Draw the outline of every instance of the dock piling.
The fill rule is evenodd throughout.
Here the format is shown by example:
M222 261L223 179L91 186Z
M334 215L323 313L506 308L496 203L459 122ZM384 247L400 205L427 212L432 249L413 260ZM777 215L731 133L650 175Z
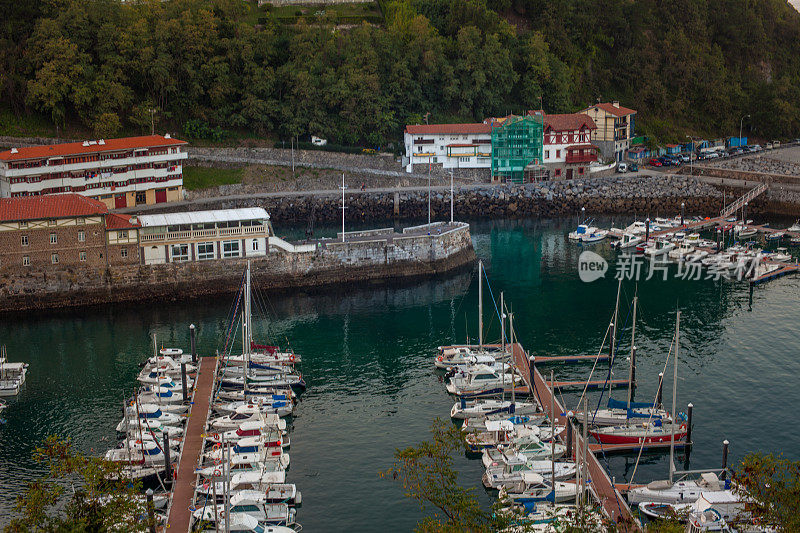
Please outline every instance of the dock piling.
M658 385L657 398L656 402L658 408L662 406L663 394L663 374L661 371L658 376Z
M692 433L692 426L693 404L689 403L687 407L687 426L686 441L689 445L692 441L691 437Z
M149 533L156 533L155 524L154 508L153 497L154 492L150 487L146 492L146 504L148 516L148 529Z
M566 426L565 430L566 434L566 449L567 457L573 458L572 448L573 442L573 432L574 430L572 422L573 415L572 411L569 411L566 416Z
M188 401L187 375L186 374L186 364L182 362L180 366L181 366L182 390L182 397L184 403Z
M165 482L172 482L172 470L170 457L169 438L169 431L165 429L163 432L163 438L165 469Z
M189 328L190 330L190 337L191 355L193 363L197 363L196 346L196 328L194 324L190 324Z
M721 476L723 480L727 478L727 473L728 451L729 449L729 442L727 439L723 441L722 465L722 472Z

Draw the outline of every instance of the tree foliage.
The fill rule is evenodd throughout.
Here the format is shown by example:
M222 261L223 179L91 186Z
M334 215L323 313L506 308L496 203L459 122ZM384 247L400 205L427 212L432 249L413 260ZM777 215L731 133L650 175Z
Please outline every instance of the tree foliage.
M248 130L261 135L318 135L337 143L378 145L397 138L407 120L430 113L430 121L470 121L541 106L549 112L570 112L598 100L617 99L639 111L639 130L658 124L651 132L665 140L683 139L683 133L734 134L743 115L751 114L744 131L766 136L796 136L800 130L800 15L783 0L680 0L676 2L606 0L381 0L385 23L338 27L332 19L308 15L286 25L270 9L258 14L259 25L253 25L254 0L187 0L123 2L116 0L49 0L9 3L0 26L0 90L5 104L18 112L36 111L58 125L78 123L97 133L128 129L149 131L148 108L159 109L159 123L181 130L188 120L222 130Z
M792 461L770 454L766 455L758 453L746 456L733 476L736 489L743 499L748 502L748 508L761 525L770 526L786 532L800 531L800 461Z
M29 482L25 492L17 496L15 508L18 514L5 528L5 533L30 532L67 532L145 531L147 524L140 519L145 515L145 507L138 495L138 486L123 475L122 466L97 457L88 457L74 450L69 440L52 436L34 451L34 460L46 469L46 475L40 479Z

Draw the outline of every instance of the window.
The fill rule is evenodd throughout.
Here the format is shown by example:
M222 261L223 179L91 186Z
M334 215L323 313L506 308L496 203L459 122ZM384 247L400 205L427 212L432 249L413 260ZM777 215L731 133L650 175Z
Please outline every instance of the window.
M257 251L259 248L259 244L257 239L254 239L252 242L252 249L253 251Z
M23 235L22 237L21 235L21 245L24 246L28 246L29 244L28 236L27 235Z
M146 203L146 192L142 191L138 191L140 192L136 192L135 199L136 204L141 204Z
M121 257L123 258L127 258L128 256L128 251L126 247L122 247L120 251L121 253Z
M48 221L48 225L52 226L56 225L56 220L54 219L49 219Z
M51 263L54 264L58 264L59 260L58 254L52 254L51 257Z
M83 230L79 230L78 233L78 242L85 242L85 233Z
M57 234L55 233L51 233L50 236L50 243L52 244L56 244L57 242Z
M239 257L240 254L239 241L222 241L223 249L223 257L226 258L235 257Z
M550 155L550 154L549 150L545 150L545 155L543 156L547 159L549 159Z
M215 250L213 242L207 242L203 243L197 243L197 256L198 260L209 260L215 258Z
M584 167L580 167L578 170L578 173L581 175L585 174L584 173Z
M561 175L561 169L556 169L555 171L555 175L556 177L560 177Z
M79 225L85 225L85 218L81 217L80 217L76 219L76 224Z
M22 262L23 266L30 266L30 257L26 255L22 257Z
M177 262L184 262L189 260L188 244L177 244L171 246L171 255L172 261Z
M85 262L87 259L87 252L85 251L80 251L79 254L79 259L81 262Z
M118 238L121 239L127 239L128 237L128 231L126 230L121 230L123 231L118 231Z
M20 223L19 221L19 226L22 230L22 228L27 228L28 226L28 225L27 221L21 221Z

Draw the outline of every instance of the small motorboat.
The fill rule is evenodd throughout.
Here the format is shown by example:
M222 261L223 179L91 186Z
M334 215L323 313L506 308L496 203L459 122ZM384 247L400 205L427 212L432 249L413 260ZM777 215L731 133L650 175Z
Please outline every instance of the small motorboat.
M612 426L621 425L631 422L638 422L650 420L657 420L668 421L672 419L666 410L658 408L651 403L643 402L631 402L629 407L627 402L609 398L606 409L600 409L588 413L587 418L589 426ZM580 412L575 413L576 420L583 421L583 414Z
M28 368L28 364L20 362L7 362L5 346L0 349L0 396L14 396L18 394L25 382Z
M645 222L635 221L623 230L627 233L638 235L643 234L647 231L647 227Z
M556 481L574 477L576 472L576 465L572 462L555 462L548 460L528 460L524 454L516 454L515 462L503 464L499 463L493 464L487 469L482 477L482 482L486 488L497 490L522 482L522 472L532 471L547 479L551 479L554 473Z
M510 499L515 502L521 503L528 502L549 501L557 503L569 501L574 501L578 490L577 483L567 483L556 481L555 486L551 485L551 481L546 481L543 476L532 471L525 471L521 473L521 480L518 482L500 490L500 499Z
M244 491L231 495L229 514L231 522L237 519L239 515L251 518L260 523L288 526L294 524L296 509L282 503L266 504L252 498L252 491ZM206 505L193 511L192 515L195 520L205 522L217 522L224 523L226 510L224 506Z
M591 243L598 242L606 238L608 234L608 230L600 230L595 228L592 232L582 235L580 239L581 243Z
M560 458L566 453L566 446L559 443L545 443L538 439L527 439L524 443L516 442L512 445L507 447L497 447L484 449L482 453L482 463L485 468L489 468L493 463L505 462L510 459L502 457L506 456L510 457L520 453L524 454L529 460Z
M734 233L740 238L745 238L753 236L757 234L757 229L750 226L740 224L734 227Z
M792 260L792 256L789 253L788 248L784 247L778 247L775 252L769 258L774 261L781 262L788 262Z
M681 241L671 250L667 254L669 259L677 261L684 261L688 255L695 251L695 247L685 242Z
M583 236L597 230L598 228L591 226L587 224L579 224L576 230L568 234L568 239L576 241L581 241Z
M662 257L670 252L676 246L672 242L662 239L658 239L654 241L654 245L647 247L644 252L649 258L653 259L657 257Z
M633 248L642 242L642 238L640 236L630 233L623 233L620 239L612 243L612 247L623 249Z
M794 224L788 228L787 227L787 231L794 232L800 232L800 219L796 220Z
M467 400L462 398L460 401L455 403L451 409L451 418L465 420L463 419L481 418L496 414L511 414L530 415L540 412L538 405L530 402L515 402L493 399L485 399Z
M472 393L492 389L515 386L521 382L522 378L518 375L514 374L502 373L496 369L485 365L479 365L466 375L459 375L451 377L446 384L447 391L451 394L461 395L465 393Z
M785 233L781 231L777 231L769 233L766 236L766 240L769 241L778 241L782 239L785 235Z

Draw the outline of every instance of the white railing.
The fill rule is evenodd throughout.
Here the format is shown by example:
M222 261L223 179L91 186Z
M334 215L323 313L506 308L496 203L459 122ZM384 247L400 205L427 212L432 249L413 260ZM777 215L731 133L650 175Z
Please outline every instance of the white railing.
M197 230L191 230L149 234L141 233L139 240L141 243L164 242L208 239L221 238L236 236L268 236L268 229L264 226L251 226L249 227L221 228Z
M746 203L765 192L768 188L767 183L762 183L751 190L731 204L722 209L720 213L720 217L727 217L734 213L742 207Z

